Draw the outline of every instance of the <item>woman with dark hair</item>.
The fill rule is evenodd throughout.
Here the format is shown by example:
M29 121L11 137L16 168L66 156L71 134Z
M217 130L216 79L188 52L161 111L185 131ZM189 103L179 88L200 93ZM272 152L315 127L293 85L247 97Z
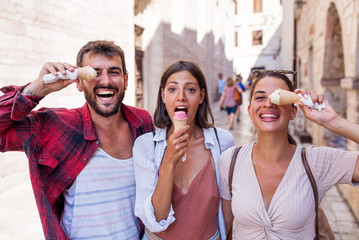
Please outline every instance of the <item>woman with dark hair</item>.
M303 150L288 133L288 123L296 117L297 107L292 104L282 105L276 105L271 102L269 96L272 92L280 88L289 91L294 91L291 81L284 75L276 71L272 71L261 75L253 82L250 94L248 112L257 132L257 141L242 147L239 151L233 170L232 179L228 177L234 148L229 149L222 154L220 162L221 188L221 194L225 219L229 235L233 219L235 226L234 239L314 239L316 235L315 225L316 211L316 202L314 192L306 170L303 158L307 160L317 186L318 204L321 201L327 191L336 184L343 183L350 184L359 180L358 152L345 151L340 149L311 146ZM335 133L359 142L359 137L352 134L345 125L349 122L338 116L323 96L311 91L310 95L315 103L321 103L325 100L326 108L319 111L315 109L310 109L301 102L297 103L301 108L307 118L327 128ZM304 89L295 91L305 94ZM356 124L356 134L359 128Z
M157 129L155 133L146 134L136 140L133 151L136 182L136 200L135 213L142 221L146 227L144 239L225 239L225 227L220 199L218 164L220 153L234 145L233 136L228 131L213 127L213 118L209 102L206 81L201 69L194 63L189 61L178 61L167 68L162 75L158 93L158 98L154 118ZM185 126L175 130L172 117L178 114L186 115Z

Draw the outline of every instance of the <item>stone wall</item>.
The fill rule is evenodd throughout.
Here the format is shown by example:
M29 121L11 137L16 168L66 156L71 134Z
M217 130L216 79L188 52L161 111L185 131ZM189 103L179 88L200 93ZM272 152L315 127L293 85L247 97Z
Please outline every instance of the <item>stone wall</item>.
M315 89L317 92L324 93L336 110L349 120L359 124L358 85L358 75L359 71L358 66L358 23L359 1L336 0L332 1L319 0L317 1L307 1L301 6L297 6L296 16L297 22L297 69L299 78L299 87ZM313 124L309 124L308 129L313 139L313 143L317 145L326 145L337 147L336 142L330 139L336 139L336 136L332 135L317 125ZM339 186L343 195L347 199L355 215L359 219L359 195L358 188L347 186ZM348 141L346 148L350 150L358 150L358 144ZM326 73L334 70L336 71L329 74Z
M245 82L253 67L263 67L267 69L281 69L281 60L280 56L281 50L281 28L283 16L283 8L281 2L284 1L271 0L262 1L262 12L254 12L253 7L253 1L238 1L238 13L234 19L234 28L238 35L238 45L234 49L234 69L237 74L241 74ZM257 45L253 45L252 38L252 31L263 31L262 44Z
M102 39L113 40L123 48L125 52L130 82L125 101L130 104L134 102L132 82L134 69L134 45L133 0L125 1L107 0L105 5L102 1L92 0L85 1L67 0L62 1L30 0L23 1L13 0L3 0L0 5L0 69L1 75L0 86L13 84L18 85L23 85L35 79L38 75L44 63L50 61L68 62L76 65L76 56L79 49L90 40ZM57 93L53 93L42 100L39 106L56 107L65 107L69 108L82 106L85 101L82 93L78 92L74 84ZM25 155L16 153L0 153L0 177L18 170L17 161L26 161Z
M231 16L234 14L233 1L228 0L220 1L188 0L180 1L156 0L151 2L144 11L135 18L135 22L144 29L142 40L144 55L143 63L144 93L144 104L151 114L154 112L161 75L167 66L178 60L191 60L196 62L201 68L206 78L209 92L210 100L214 100L218 72L223 72L224 76L233 76L233 70L232 63L233 29L231 23Z

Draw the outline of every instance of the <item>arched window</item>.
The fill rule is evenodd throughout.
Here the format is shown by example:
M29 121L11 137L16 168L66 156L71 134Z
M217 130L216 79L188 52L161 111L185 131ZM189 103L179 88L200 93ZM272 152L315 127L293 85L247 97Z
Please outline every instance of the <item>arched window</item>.
M340 80L345 77L344 70L344 57L342 39L342 32L340 19L335 4L331 3L327 13L326 33L325 40L324 66L322 82L322 86L340 86Z

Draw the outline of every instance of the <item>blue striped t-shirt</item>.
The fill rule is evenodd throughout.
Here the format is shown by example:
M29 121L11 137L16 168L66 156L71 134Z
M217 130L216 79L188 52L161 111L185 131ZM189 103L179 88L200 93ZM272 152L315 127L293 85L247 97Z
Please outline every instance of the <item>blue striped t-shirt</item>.
M135 182L133 166L133 159L122 160L113 158L99 147L88 164L80 173L70 188L64 192L65 202L64 211L61 218L61 226L70 239L74 240L81 239L99 239L104 240L111 239L139 239L139 223L134 214L135 196Z

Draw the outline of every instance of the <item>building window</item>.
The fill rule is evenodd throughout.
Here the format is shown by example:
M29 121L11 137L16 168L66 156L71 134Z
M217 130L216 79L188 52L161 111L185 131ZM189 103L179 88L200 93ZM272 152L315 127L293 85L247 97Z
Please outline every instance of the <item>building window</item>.
M255 13L262 12L262 0L253 0L253 12Z
M262 30L257 30L259 31L252 31L252 45L262 45L262 41L263 35Z
M234 46L237 47L238 47L238 31L235 31L234 40Z

